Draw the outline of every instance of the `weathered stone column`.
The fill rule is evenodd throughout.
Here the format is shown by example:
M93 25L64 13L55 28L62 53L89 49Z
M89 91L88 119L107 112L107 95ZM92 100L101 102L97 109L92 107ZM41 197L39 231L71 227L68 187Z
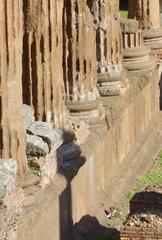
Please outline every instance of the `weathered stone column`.
M0 90L0 111L1 109L0 118L0 138L1 158L7 159L12 158L17 160L18 170L19 175L26 173L27 167L25 150L26 146L25 141L25 135L23 127L22 116L22 84L21 80L22 74L22 69L21 65L22 59L22 35L23 31L22 2L21 0L8 0L6 1L2 0L0 3Z
M66 104L72 116L77 116L81 119L87 119L90 123L100 118L99 107L99 95L98 91L96 87L97 80L96 59L96 49L95 32L92 14L91 13L86 1L72 0L64 1L64 36L63 40L64 44L63 59L64 79L66 94Z
M162 42L162 29L160 26L160 1L158 0L139 0L133 1L129 0L129 18L134 18L138 20L140 24L141 29L143 29L144 44L152 49L156 54L161 56Z
M144 29L158 28L160 25L160 15L159 0L133 0L135 1L129 0L129 6L128 17L130 18L134 18L139 21L140 25L141 28Z
M89 7L93 16L96 32L96 38L97 54L96 52L97 63L98 81L97 86L101 96L108 96L119 95L125 91L124 82L126 78L126 74L124 74L122 63L123 55L122 38L120 26L119 11L119 1L113 1L105 0L107 1L99 0L95 0L90 2L89 3Z
M64 119L65 108L64 101L64 95L63 72L62 61L63 37L62 30L63 26L62 20L63 4L63 0L32 0L23 0L24 24L23 49L23 99L25 103L33 107L36 119L54 123L58 127L62 126Z
M123 20L121 23L122 30L123 36L124 59L124 67L129 71L140 71L150 69L154 68L153 67L155 62L153 57L150 54L151 50L143 45L143 41L142 32L139 28L139 25L137 21L132 19L128 19L130 20Z

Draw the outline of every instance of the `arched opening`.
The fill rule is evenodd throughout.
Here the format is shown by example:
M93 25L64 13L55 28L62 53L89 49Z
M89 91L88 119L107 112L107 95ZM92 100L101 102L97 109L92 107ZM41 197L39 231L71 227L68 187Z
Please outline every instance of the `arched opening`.
M120 16L123 18L128 18L128 0L120 0Z

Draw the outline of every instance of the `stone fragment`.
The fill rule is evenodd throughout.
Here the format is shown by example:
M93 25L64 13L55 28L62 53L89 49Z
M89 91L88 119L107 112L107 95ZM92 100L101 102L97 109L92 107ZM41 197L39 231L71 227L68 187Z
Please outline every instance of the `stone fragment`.
M25 129L29 128L29 127L34 121L34 112L32 108L28 105L24 104L23 107L23 124L25 128Z
M31 135L27 134L27 141L26 152L27 156L35 156L39 157L40 156L44 156L49 153L49 149L48 144L39 137L34 135Z
M17 167L16 161L12 160L13 159L3 160L5 159L0 159L0 199L2 199L6 197L10 194L12 193L15 188L15 179L16 175Z
M79 147L75 144L71 143L67 143L69 144L65 144L60 147L57 152L58 158L62 160L63 160L63 162L71 160L79 156L81 152Z
M50 147L51 148L55 147L57 149L63 142L62 135L62 131L57 129L54 129L52 125L52 124L46 122L36 121L26 130L34 135L41 137Z

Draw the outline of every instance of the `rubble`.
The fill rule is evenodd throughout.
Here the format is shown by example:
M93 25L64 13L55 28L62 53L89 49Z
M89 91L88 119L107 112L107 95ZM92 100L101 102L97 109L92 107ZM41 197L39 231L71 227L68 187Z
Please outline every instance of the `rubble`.
M27 134L27 141L26 152L27 156L35 156L39 157L40 156L44 156L49 153L49 149L48 144L39 137L34 135L31 135Z
M15 187L15 179L16 175L17 167L16 161L15 161L11 159L6 160L2 159L0 159L0 199L2 199L6 197L14 191Z
M30 133L37 136L41 137L49 146L51 148L56 146L56 148L63 143L62 136L62 135L61 131L58 130L53 128L52 124L46 122L36 121L27 129L28 133Z

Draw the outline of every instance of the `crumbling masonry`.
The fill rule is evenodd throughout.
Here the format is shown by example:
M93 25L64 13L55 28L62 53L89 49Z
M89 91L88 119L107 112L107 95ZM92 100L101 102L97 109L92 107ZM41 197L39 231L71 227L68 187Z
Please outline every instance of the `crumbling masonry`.
M128 19L121 19L119 5L123 1L115 0L0 0L0 6L0 172L0 239L15 240L48 240L70 239L73 225L81 219L86 214L95 215L102 220L101 205L109 195L109 201L122 196L120 191L110 194L111 183L116 173L126 173L140 147L141 142L157 136L158 128L159 101L160 97L159 84L161 73L162 43L162 30L160 26L162 0L128 0ZM143 153L143 158L136 163L137 169L148 164L144 156L148 154L151 146L148 141L148 152ZM157 145L153 150L159 150Z

